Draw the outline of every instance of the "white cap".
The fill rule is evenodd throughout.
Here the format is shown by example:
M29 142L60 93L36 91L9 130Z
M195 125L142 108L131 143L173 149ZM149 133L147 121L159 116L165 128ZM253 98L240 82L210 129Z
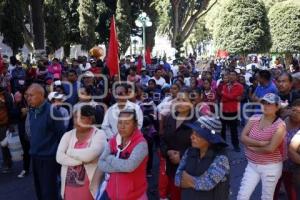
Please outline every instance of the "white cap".
M62 85L61 81L59 80L58 80L54 82L54 85L57 86Z
M48 100L51 101L54 99L64 99L64 95L57 92L51 92L48 96Z
M90 71L86 71L83 75L85 77L89 77L94 78L94 74Z
M164 62L162 61L161 60L159 64L161 65L164 65Z

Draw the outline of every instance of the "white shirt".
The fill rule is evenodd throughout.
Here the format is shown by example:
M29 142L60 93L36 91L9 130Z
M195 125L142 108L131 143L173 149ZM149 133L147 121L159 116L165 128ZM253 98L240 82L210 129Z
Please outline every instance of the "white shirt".
M11 76L12 72L16 67L16 65L13 65L9 64L8 71Z
M116 103L108 109L105 114L101 128L105 133L108 139L110 139L115 136L118 132L117 125L118 121L118 117L120 113L121 110L119 108L117 103ZM141 108L136 104L129 101L127 101L123 110L130 109L134 109L136 112L136 114L138 122L138 128L141 129L143 124L143 114Z
M178 70L178 65L173 65L175 66L171 65L171 69L173 73L173 77L176 77L178 73L178 72L179 68Z
M158 113L161 115L166 116L170 114L171 112L172 103L174 102L174 99L170 96L166 97L165 97L161 103L157 106Z
M154 80L155 80L156 84L156 85L160 85L162 88L166 82L164 78L162 77L161 76L158 80L154 77L150 78Z

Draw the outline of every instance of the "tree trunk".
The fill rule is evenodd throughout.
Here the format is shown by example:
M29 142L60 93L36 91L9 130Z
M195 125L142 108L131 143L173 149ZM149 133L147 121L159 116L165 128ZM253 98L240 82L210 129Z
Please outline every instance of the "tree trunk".
M173 17L174 23L174 27L172 33L173 31L172 35L172 39L171 43L172 47L173 47L177 46L175 45L177 38L177 36L179 32L179 10L180 0L174 0L176 1L172 1L173 13L174 19Z
M291 53L287 52L286 54L285 52L285 68L288 69L289 69L289 65L291 65L293 60L293 57Z
M43 0L31 0L32 14L33 29L34 39L34 46L35 50L44 50L45 48L45 43L44 24L43 5ZM53 31L55 31L54 29Z

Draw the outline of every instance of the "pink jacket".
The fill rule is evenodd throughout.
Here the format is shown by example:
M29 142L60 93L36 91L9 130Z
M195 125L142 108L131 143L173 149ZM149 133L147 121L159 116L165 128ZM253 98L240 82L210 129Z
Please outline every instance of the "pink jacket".
M52 74L53 74L54 78L56 79L60 79L61 77L62 68L60 64L51 64L53 65L49 65L48 68L48 72Z

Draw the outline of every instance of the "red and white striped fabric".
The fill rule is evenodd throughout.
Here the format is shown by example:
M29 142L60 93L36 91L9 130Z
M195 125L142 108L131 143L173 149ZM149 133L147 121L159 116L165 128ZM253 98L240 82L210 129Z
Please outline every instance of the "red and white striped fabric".
M280 126L285 126L285 122L281 119L279 118L271 125L262 129L260 129L260 125L259 125L262 115L255 115L250 118L250 121L254 122L253 123L252 128L249 134L249 137L256 140L261 141L270 141L277 130ZM253 163L258 164L268 164L281 162L284 160L283 151L283 140L282 142L273 153L260 153L252 151L247 148L245 149L245 153L248 160Z

